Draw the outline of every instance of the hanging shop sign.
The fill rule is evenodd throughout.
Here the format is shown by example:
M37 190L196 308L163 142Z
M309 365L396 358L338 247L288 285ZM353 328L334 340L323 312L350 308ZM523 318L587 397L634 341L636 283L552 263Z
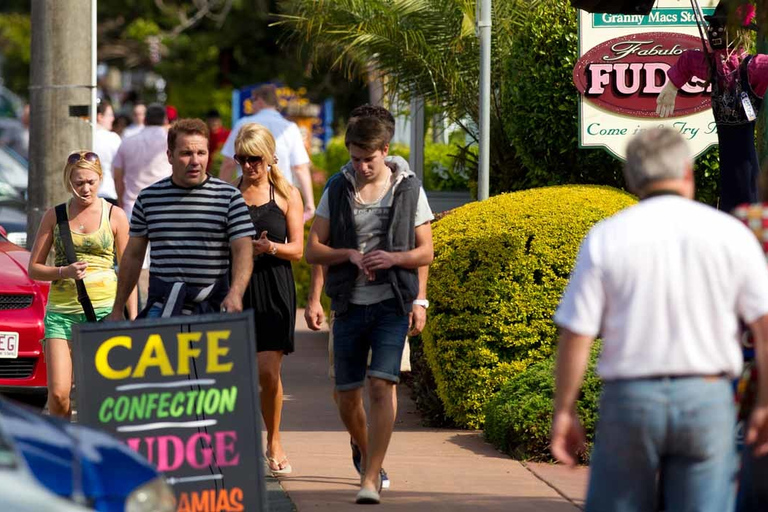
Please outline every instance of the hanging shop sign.
M656 99L667 81L666 72L686 50L702 51L702 44L696 24L695 14L691 8L680 8L680 3L675 0L660 0L648 16L579 12L579 58L573 70L573 81L580 93L579 117L580 147L600 147L623 160L627 142L634 135L649 128L667 126L679 131L688 142L694 155L699 155L717 143L717 133L710 106L710 87L704 79L694 78L679 91L673 116L662 119L656 115ZM705 14L712 14L716 2L705 0L701 4Z

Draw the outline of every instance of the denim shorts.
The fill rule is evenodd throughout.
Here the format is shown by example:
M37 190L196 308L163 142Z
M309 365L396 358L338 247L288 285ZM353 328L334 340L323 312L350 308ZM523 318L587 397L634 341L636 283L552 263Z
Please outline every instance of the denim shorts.
M409 324L409 315L399 314L397 299L391 299L369 305L361 305L349 304L348 309L340 315L337 311L334 316L333 334L334 340L334 365L336 389L340 391L351 390L364 386L366 375L394 382L399 382L401 359ZM370 365L367 364L369 349L371 353Z

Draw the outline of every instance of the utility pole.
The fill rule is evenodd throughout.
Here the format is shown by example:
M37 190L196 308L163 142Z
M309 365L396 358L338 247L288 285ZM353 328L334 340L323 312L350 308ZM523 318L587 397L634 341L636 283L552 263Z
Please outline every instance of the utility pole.
M410 106L410 118L411 122L410 141L409 166L419 179L423 182L424 178L424 142L425 120L425 104L424 99L421 95L414 94L411 99Z
M61 178L67 157L74 150L92 148L92 129L88 121L88 109L77 113L77 107L87 107L91 102L91 32L89 25L92 4L90 0L31 0L32 43L31 47L29 179L28 198L27 245L31 246L41 219L47 209L66 200L69 194ZM84 119L71 116L70 107L76 107L72 114L83 115Z
M479 113L480 129L478 183L478 200L486 200L489 196L490 131L491 62L491 6L492 0L477 0L478 9L477 22L478 33L480 41L480 72Z

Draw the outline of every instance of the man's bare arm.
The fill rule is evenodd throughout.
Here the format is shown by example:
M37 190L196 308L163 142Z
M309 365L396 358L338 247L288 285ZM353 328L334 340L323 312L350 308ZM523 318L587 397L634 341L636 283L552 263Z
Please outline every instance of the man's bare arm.
M148 241L147 237L132 237L129 238L120 261L118 279L117 290L112 312L110 318L114 320L122 320L124 317L124 310L128 299L136 287L146 252Z
M551 439L551 452L556 459L568 465L575 465L578 453L584 449L585 443L584 433L577 416L575 406L583 378L588 362L591 344L594 338L590 336L580 335L564 328L560 328L555 374L556 384L553 421Z
M764 315L749 325L754 338L755 359L758 369L758 389L756 402L750 417L745 440L747 444L752 445L756 457L761 457L768 454L768 315Z
M291 169L294 179L294 183L300 191L304 200L304 221L306 222L314 216L315 210L315 205L309 164L303 164L301 165L293 166Z

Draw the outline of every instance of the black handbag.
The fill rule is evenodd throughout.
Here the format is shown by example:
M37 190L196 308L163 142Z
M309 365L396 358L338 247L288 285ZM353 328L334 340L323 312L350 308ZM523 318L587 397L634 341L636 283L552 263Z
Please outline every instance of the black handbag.
M72 238L70 227L68 221L68 216L65 202L56 206L55 210L56 214L57 223L59 227L59 232L64 248L66 257L69 264L75 263L77 259ZM77 288L78 300L82 307L85 315L89 322L97 322L97 318L83 281L75 279L75 283Z

